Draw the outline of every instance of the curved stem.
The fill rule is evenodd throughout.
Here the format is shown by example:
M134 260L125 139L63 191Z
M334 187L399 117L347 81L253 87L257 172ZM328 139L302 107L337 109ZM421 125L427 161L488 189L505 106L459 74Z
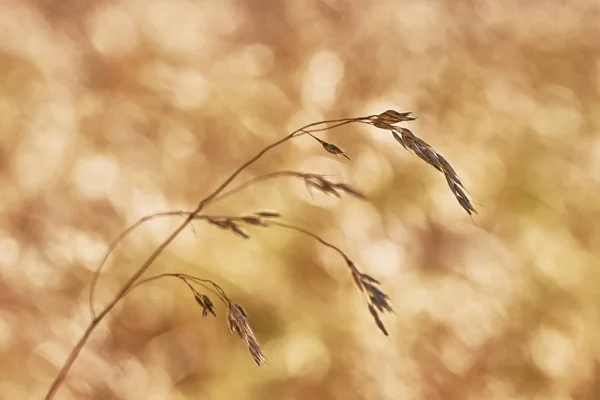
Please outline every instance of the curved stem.
M325 131L329 130L355 122L364 123L368 124L367 120L369 120L376 116L369 116L367 117L363 117L352 119L344 119L333 121L328 121L329 123L336 122L336 124L322 128L312 129L308 129L309 126L297 130L295 134L295 138L301 136L310 132L315 133L313 132L318 132Z
M93 305L96 284L100 273L108 258L117 246L129 233L142 224L146 222L157 218L169 216L186 216L190 214L182 211L175 211L173 212L161 212L143 217L120 233L111 243L104 255L102 260L95 270L90 285L89 300L89 305L90 313L93 319L96 317Z
M220 201L237 193L245 189L250 185L274 178L286 176L301 176L302 173L294 171L280 171L260 176L243 183L236 187L222 194L214 199L210 204Z
M318 138L308 131L303 131L303 133L305 133L309 135L320 143L322 144L326 144L328 143Z
M147 278L140 280L127 291L126 295L136 288L144 284L160 279L170 277L176 278L184 281L189 286L189 280L194 282L215 294L220 299L226 304L228 299L221 287L212 281L210 280L198 278L190 275L179 273L164 273L158 275ZM213 289L205 284L209 283L215 288Z
M325 121L309 124L289 134L283 138L267 146L239 167L220 185L206 197L199 202L195 210L186 217L183 223L179 225L151 255L147 259L125 283L113 299L90 323L79 340L74 347L50 387L44 399L49 400L53 398L92 332L101 321L116 305L125 295L134 284L148 269L169 244L193 221L194 217L200 213L206 204L207 204L217 197L242 171L254 163L270 150L291 139L299 132L315 126L330 123L335 123L343 121L356 121L363 120L363 118L355 118L339 120Z
M303 228L288 224L275 221L269 221L270 224L288 229L304 234L313 238L318 241L322 244L334 250L340 254L344 259L346 263L353 275L356 273L360 273L360 270L358 268L347 255L347 254L338 247L326 241L319 236Z
M299 232L311 237L318 241L322 244L334 250L340 254L347 261L351 260L340 248L326 241L319 236L303 228L288 224L275 221L269 221L269 224L281 227Z
M52 384L45 397L46 400L52 399L86 342L92 332L105 316L110 312L129 290L140 276L145 272L154 261L164 250L193 219L193 214L190 214L180 226L160 245L138 269L127 281L122 287L118 293L96 318L93 319L86 329L84 333L72 350Z

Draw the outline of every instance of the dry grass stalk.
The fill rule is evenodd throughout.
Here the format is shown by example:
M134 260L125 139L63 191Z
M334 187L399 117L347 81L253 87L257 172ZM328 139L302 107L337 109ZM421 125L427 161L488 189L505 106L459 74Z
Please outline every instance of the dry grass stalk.
M289 229L311 236L324 245L337 251L344 259L359 290L365 294L368 308L380 330L389 335L380 317L380 313L393 311L388 297L379 287L380 283L374 278L360 271L356 265L342 250L308 230L277 221L280 216L278 212L264 211L239 217L202 215L203 208L238 192L255 183L276 177L289 176L303 180L307 187L339 198L343 193L362 199L366 198L360 191L344 183L335 183L318 174L289 171L276 172L254 179L225 192L239 174L261 158L264 154L287 141L307 134L319 142L326 151L337 156L341 155L350 160L349 156L336 145L317 138L314 133L334 129L353 123L360 123L391 131L393 136L399 143L444 174L451 190L461 206L470 214L475 211L464 191L464 187L457 174L447 161L428 144L414 135L411 131L396 124L417 119L412 113L389 110L378 115L318 122L306 125L264 148L238 168L191 211L177 211L158 213L144 217L126 229L112 242L97 269L91 284L89 303L92 320L72 350L46 394L45 399L53 398L92 332L117 303L135 288L145 283L167 277L175 277L185 282L193 293L196 303L201 306L203 317L216 313L211 299L197 287L211 292L224 302L228 311L228 321L230 330L237 333L247 346L255 362L260 366L266 359L248 321L248 315L241 305L233 302L217 284L211 281L183 274L164 274L144 279L140 279L166 247L189 225L196 220L205 220L210 224L229 231L245 239L249 239L246 229L253 226L266 227L277 226ZM121 241L136 228L145 222L156 218L174 216L184 217L183 221L151 254L123 285L111 301L97 315L93 307L94 289L101 269L110 255Z

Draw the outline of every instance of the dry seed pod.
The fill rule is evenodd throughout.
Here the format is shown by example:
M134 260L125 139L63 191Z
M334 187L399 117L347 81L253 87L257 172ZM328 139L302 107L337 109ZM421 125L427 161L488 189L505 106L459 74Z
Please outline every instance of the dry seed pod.
M349 156L341 150L338 146L328 143L322 143L323 146L325 150L332 154L337 155L341 155L348 159L349 160L351 160Z
M241 237L245 239L249 239L249 236L236 224L231 222L230 225L231 230L235 233Z
M383 129L390 130L394 130L395 128L395 126L374 120L372 123L372 125L378 128Z
M194 293L194 297L196 301L203 309L202 316L205 317L210 313L214 315L216 318L216 314L214 310L214 306L212 302L208 296L204 295L200 296L198 293Z
M245 310L242 306L236 303L234 303L234 305L240 312L243 316L244 318L248 318L248 315Z
M228 319L228 323L231 334L232 333L236 332L239 336L240 338L244 339L243 335L243 331L238 324L236 320L232 315L230 312Z
M272 218L276 218L281 216L278 212L270 211L259 211L261 212L256 212L255 214L263 217Z
M331 195L336 197L341 198L340 194L335 190L332 184L321 178L313 180L313 179L304 180L310 192L311 187L316 189L321 192L327 195Z
M333 187L336 188L340 189L348 194L349 194L360 199L367 199L365 198L367 197L357 190L347 185L342 183L337 183L339 184L334 184Z
M224 229L230 228L231 224L231 221L227 220L220 220L208 217L207 220L209 223L217 226Z
M206 306L202 298L196 293L194 293L194 297L196 302L202 307L205 308Z
M378 310L382 312L384 311L393 312L392 308L388 301L389 297L379 289L371 284L363 282L366 291L368 292L370 301Z
M202 296L205 306L203 310L203 317L205 317L210 313L214 315L216 318L216 314L214 310L214 306L212 302L208 296L204 295L202 295Z
M243 216L245 217L241 217L241 220L246 223L251 225L264 226L268 226L268 224L263 221L259 218L254 216Z
M356 285L362 293L364 290L360 277L359 279L359 275L356 271L352 271L352 277Z
M389 336L389 334L375 309L372 305L368 306L370 312L372 315L378 327L384 334L384 335Z
M260 366L266 361L266 357L257 341L251 338L249 338L248 343L248 347L251 354L255 362L258 366Z
M416 120L418 118L411 112L398 112L394 110L388 110L383 113L378 115L374 121L390 125L401 122L404 122Z
M368 281L372 283L379 284L381 283L376 279L364 273L362 273L361 276L361 278Z
M398 134L400 133L401 135L401 130L397 130L397 128L393 130L392 129L392 134L396 141L398 141L404 148L408 150L408 149L403 137Z
M337 146L333 144L326 142L311 134L310 132L304 131L304 132L308 134L320 143L326 151L332 154L337 155L341 155L348 159L349 160L351 160L349 156L345 153Z

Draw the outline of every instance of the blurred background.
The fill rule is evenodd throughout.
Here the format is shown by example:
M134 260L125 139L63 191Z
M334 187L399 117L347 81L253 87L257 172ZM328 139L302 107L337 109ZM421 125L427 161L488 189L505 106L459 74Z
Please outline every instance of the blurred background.
M387 131L354 124L318 136L346 150L353 162L328 154L306 135L280 146L243 173L237 183L280 169L319 173L362 190L370 200L309 194L302 183L286 177L261 183L205 210L217 214L237 215L262 210L278 210L284 221L304 227L341 247L365 272L379 279L396 312L382 316L391 336L381 335L340 256L309 237L272 227L249 229L250 241L199 222L182 232L144 276L165 272L183 272L217 281L233 300L244 306L269 363L258 369L238 335L229 334L225 309L215 299L217 318L205 318L185 284L165 278L137 288L98 326L55 398L70 399L600 399L600 200L600 2L589 0L558 2L461 0L376 1L152 0L1 0L0 19L0 399L40 399L90 320L87 300L93 272L113 239L138 218L157 211L190 210L242 163L265 146L304 124L325 119L365 116L391 109L414 112L420 119L407 125L448 159L464 181L480 214L472 219L458 206L442 175L402 148ZM99 310L181 220L173 218L147 222L121 243L99 278L95 307Z

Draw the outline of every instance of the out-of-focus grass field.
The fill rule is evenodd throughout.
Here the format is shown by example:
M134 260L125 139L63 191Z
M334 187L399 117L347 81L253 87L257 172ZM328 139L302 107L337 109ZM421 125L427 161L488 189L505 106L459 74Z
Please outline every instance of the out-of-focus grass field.
M391 335L387 339L377 329L340 256L309 238L275 228L249 230L251 241L200 223L182 233L147 273L185 272L215 280L246 309L270 364L258 369L237 335L229 335L223 306L217 305L218 318L201 319L202 311L182 282L163 280L138 288L120 304L96 330L58 394L57 399L470 399L600 399L600 38L600 3L592 0L550 1L406 1L112 0L3 0L0 4L0 399L40 399L90 319L86 300L93 271L111 241L127 226L152 211L189 210L234 169L266 145L304 124L324 119L364 116L390 109L413 111L420 118L408 126L454 164L480 212L472 221L459 206L440 174L396 143L387 131L352 125L320 136L350 153L351 163L328 154L306 135L268 154L240 177L240 181L281 169L323 173L362 189L370 201L310 195L300 183L285 178L263 183L206 211L235 215L265 209L280 211L286 220L309 229L343 248L368 273L378 278L394 304L395 314L383 317ZM125 280L180 221L163 219L147 223L120 245L99 281L96 308L108 302Z

